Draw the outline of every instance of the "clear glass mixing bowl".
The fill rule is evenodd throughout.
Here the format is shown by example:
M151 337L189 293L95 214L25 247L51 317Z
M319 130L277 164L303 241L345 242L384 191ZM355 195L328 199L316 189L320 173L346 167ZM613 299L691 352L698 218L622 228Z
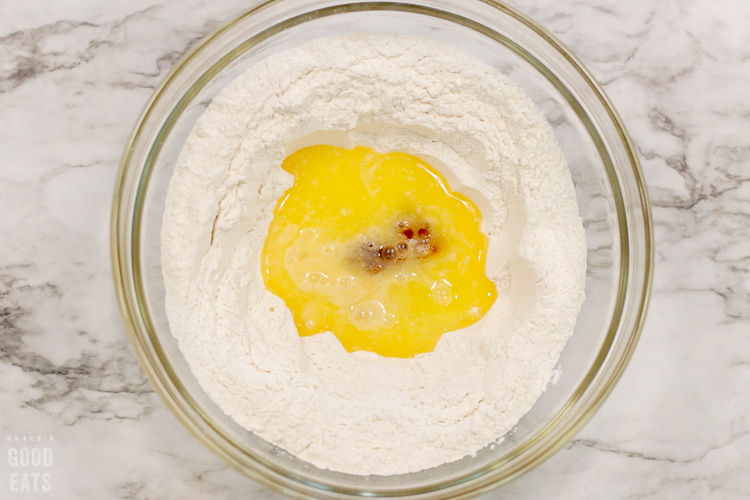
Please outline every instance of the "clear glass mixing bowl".
M232 466L264 485L298 498L402 497L430 499L471 497L487 491L522 475L557 451L584 425L609 394L631 356L643 323L650 290L653 260L653 242L648 197L636 155L619 118L603 92L573 55L546 31L516 11L491 0L423 0L378 2L350 0L270 0L242 14L202 40L174 66L152 97L136 125L123 156L114 198L112 221L112 253L115 279L122 312L135 350L158 392L174 413L195 436ZM545 392L533 408L500 444L480 450L475 456L421 472L386 477L349 475L318 469L269 444L234 423L206 395L193 376L171 334L164 309L164 292L160 263L160 232L166 190L178 155L197 118L222 88L252 65L276 53L316 38L359 31L386 31L432 38L456 47L492 65L522 88L539 106L551 124L569 164L588 240L587 296L574 333L561 356L562 378Z

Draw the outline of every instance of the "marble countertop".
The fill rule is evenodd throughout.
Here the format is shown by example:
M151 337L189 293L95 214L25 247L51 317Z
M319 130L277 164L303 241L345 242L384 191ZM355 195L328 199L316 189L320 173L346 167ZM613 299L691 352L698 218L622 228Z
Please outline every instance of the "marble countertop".
M116 303L109 258L109 207L120 155L139 112L170 67L196 40L250 4L253 0L3 0L0 4L0 419L0 498L111 499L282 499L229 468L187 433L152 390L129 345ZM732 0L517 0L512 3L554 33L581 58L613 99L637 147L652 197L657 245L653 300L640 344L619 385L595 417L560 453L522 478L484 499L734 499L750 497L750 52L750 3ZM49 449L48 453L26 458L42 462L38 468L13 468L9 449ZM30 493L12 491L25 487L16 472L28 471Z

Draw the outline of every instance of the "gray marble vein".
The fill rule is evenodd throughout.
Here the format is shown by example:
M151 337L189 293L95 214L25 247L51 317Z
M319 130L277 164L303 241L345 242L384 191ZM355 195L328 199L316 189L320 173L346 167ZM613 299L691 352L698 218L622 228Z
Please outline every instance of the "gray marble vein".
M154 393L130 347L118 312L111 276L108 241L109 210L119 158L138 113L171 66L195 41L250 4L247 0L116 0L4 0L0 5L0 294L0 455L6 457L10 447L49 448L54 462L38 471L51 473L51 491L43 491L40 475L36 493L14 492L11 473L25 470L0 459L0 498L192 499L283 498L233 471L189 435ZM515 0L511 3L559 37L588 67L614 102L639 151L654 208L657 264L652 305L642 340L624 377L604 406L571 443L540 467L502 489L486 495L486 499L737 499L750 497L750 57L750 3L733 0Z

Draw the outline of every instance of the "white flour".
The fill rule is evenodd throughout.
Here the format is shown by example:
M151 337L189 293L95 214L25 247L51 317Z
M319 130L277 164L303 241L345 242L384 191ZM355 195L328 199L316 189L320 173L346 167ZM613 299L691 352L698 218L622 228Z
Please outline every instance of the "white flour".
M481 61L435 41L384 34L362 34L316 41L261 62L223 89L198 121L180 156L168 191L162 236L162 261L170 326L191 369L209 396L233 419L262 438L319 467L356 474L388 475L416 471L460 459L492 443L511 429L545 390L559 355L573 328L583 299L586 247L570 175L551 129L541 112L516 86ZM331 332L300 339L285 303L265 290L260 273L259 257L276 202L293 180L279 165L294 150L313 144L369 146L382 152L401 151L422 157L445 174L453 188L470 196L484 213L483 229L490 239L487 274L497 284L498 299L482 321L468 329L444 334L435 351L409 359L384 358L370 353L348 353Z

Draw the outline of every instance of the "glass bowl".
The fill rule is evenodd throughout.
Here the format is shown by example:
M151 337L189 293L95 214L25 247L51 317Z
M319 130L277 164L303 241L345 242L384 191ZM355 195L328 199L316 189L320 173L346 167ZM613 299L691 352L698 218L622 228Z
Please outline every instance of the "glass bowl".
M410 1L272 0L246 11L200 41L175 66L155 92L135 126L122 160L114 197L111 232L114 275L121 309L136 353L160 396L189 431L233 467L264 485L298 498L402 497L431 499L472 497L506 483L535 467L562 447L586 423L613 388L631 356L643 323L650 291L653 260L653 243L649 202L637 157L621 122L604 93L574 56L547 32L517 11L491 0L414 0ZM426 37L450 44L492 65L523 89L545 114L554 131L569 165L589 245L585 301L574 332L559 360L562 374L502 442L482 449L473 456L424 471L392 476L357 476L323 470L294 457L238 426L210 400L196 381L171 334L164 307L164 290L160 262L160 235L165 195L177 156L199 115L227 83L261 60L315 38L361 31L385 31Z

